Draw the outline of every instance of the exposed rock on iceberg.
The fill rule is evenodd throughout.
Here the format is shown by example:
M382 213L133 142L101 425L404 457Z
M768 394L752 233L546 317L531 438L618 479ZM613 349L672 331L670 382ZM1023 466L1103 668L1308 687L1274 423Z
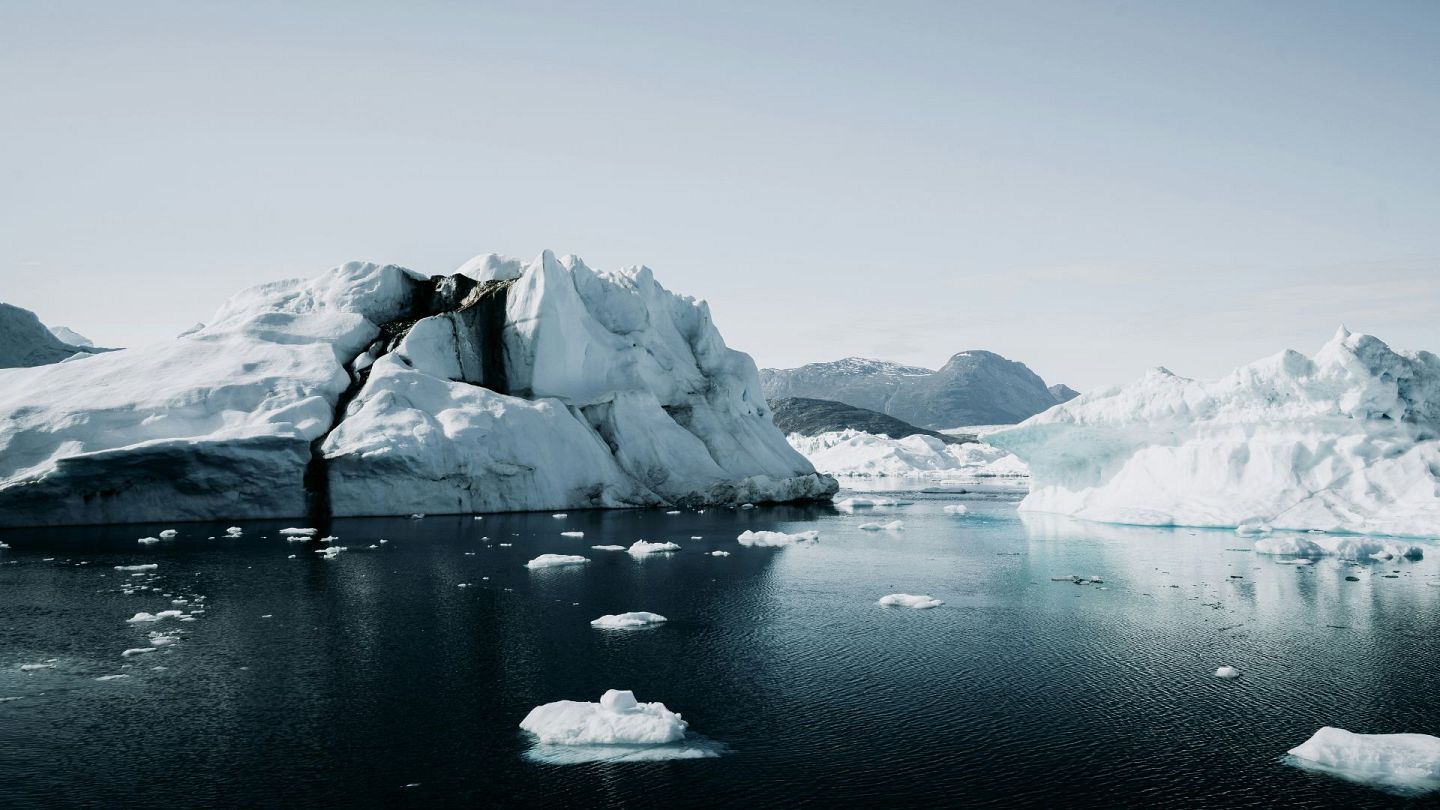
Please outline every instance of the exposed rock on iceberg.
M1033 489L1020 508L1116 523L1226 527L1266 525L1276 530L1319 530L1414 536L1440 536L1440 359L1428 352L1396 353L1376 338L1342 330L1311 359L1291 350L1241 368L1217 381L1200 383L1158 368L1132 384L1093 392L1055 407L1014 428L986 436L987 441L1020 457L1030 468Z
M1323 771L1349 780L1407 793L1424 793L1440 790L1440 737L1417 733L1387 734L1359 734L1333 727L1323 727L1305 742L1287 752L1302 766Z
M571 256L561 260L547 252L529 265L486 255L449 276L425 277L395 266L350 263L312 279L263 284L229 300L208 324L168 343L104 354L88 360L0 372L0 526L200 519L431 513L781 501L828 497L838 488L785 442L772 423L751 358L725 346L704 303L666 291L646 268L599 274Z

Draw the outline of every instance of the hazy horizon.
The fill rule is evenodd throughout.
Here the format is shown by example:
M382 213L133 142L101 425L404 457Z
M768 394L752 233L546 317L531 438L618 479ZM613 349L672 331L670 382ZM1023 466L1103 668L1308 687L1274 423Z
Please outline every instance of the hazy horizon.
M1402 349L1440 350L1440 52L1440 6L1421 3L1124 4L1094 2L972 6L915 2L882 10L847 4L604 5L246 5L62 3L0 9L0 101L11 115L0 137L0 298L110 346L155 343L209 317L227 296L255 283L314 274L351 259L396 263L427 273L449 272L476 253L577 253L598 270L646 263L668 289L708 300L727 343L776 368L859 355L936 368L957 351L987 348L1077 389L1126 381L1157 365L1203 379L1290 347L1311 354L1343 323Z

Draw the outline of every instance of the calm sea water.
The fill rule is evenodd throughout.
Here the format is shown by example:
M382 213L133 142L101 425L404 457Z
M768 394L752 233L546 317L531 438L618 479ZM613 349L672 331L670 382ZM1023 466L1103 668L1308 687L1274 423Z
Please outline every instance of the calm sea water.
M1249 543L1226 532L1126 528L1024 519L1010 497L972 498L966 518L942 513L957 497L912 493L913 505L849 514L824 506L667 513L648 511L343 520L328 528L348 550L329 560L276 534L287 523L245 522L243 538L223 538L225 524L177 524L178 538L145 547L135 542L166 525L5 531L0 559L0 806L470 806L1421 806L1436 797L1401 798L1286 765L1283 754L1325 724L1366 732L1440 732L1440 587L1440 552L1417 562L1285 566L1245 550ZM557 764L537 760L518 724L532 706L559 699L596 700L606 688L623 688L679 711L721 756L679 761ZM820 530L819 544L778 549L740 547L735 538L743 529ZM599 631L588 624L601 613L657 611L671 620L651 630ZM589 547L644 539L678 541L681 552L641 559ZM882 609L875 600L891 592L930 594L946 602L935 610ZM529 571L522 563L541 553L582 553L593 561L582 567ZM134 613L198 607L192 622L128 623ZM153 630L182 631L177 643L126 658ZM858 530L878 516L905 521L899 534ZM1102 577L1104 585L1050 581L1069 574ZM1242 670L1236 682L1210 676L1221 663ZM113 566L158 563L154 571L116 571Z

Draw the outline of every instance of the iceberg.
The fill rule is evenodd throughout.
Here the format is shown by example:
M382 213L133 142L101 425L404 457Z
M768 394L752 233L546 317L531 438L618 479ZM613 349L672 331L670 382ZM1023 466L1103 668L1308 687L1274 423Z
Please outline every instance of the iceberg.
M927 595L917 595L901 593L885 595L877 603L883 606L897 606L918 609L928 609L937 607L945 603L941 600L935 599Z
M1421 537L1440 537L1440 358L1428 352L1394 352L1379 339L1341 329L1313 358L1290 350L1243 367L1216 381L1201 382L1157 368L1131 384L1094 391L1054 407L1013 428L987 435L987 441L1018 456L1030 468L1032 489L1020 509L1115 523L1243 528L1242 534L1286 530L1314 530Z
M1360 536L1316 535L1312 534L1296 535L1287 534L1266 537L1255 542L1255 552L1263 554L1308 557L1334 556L1343 559L1386 559L1399 558L1418 559L1424 556L1422 547L1413 543Z
M681 547L677 544L672 542L652 542L641 540L634 542L629 548L628 551L631 555L639 557L659 553L668 553L680 550Z
M822 473L840 477L916 477L939 478L1023 478L1029 474L1025 465L1012 454L986 443L948 444L940 438L917 433L897 439L852 429L845 429L808 436L798 433L789 434L786 440Z
M0 370L0 526L19 526L321 516L434 514L775 502L829 498L838 488L834 479L817 473L774 426L751 358L726 346L705 303L662 288L647 267L606 274L548 252L528 263L482 255L450 275L428 277L397 266L352 262L313 278L263 284L229 299L206 324L171 341L47 365Z
M543 554L525 563L525 567L534 570L556 567L584 564L590 562L586 557L576 555Z
M608 614L591 621L591 626L612 629L625 629L649 626L667 621L666 617L650 612L639 611L619 614Z
M663 703L639 703L632 692L612 689L605 692L598 703L564 700L541 705L531 710L520 724L520 728L534 735L540 743L568 745L658 745L677 742L684 738L688 725L679 714L667 709Z
M1287 752L1297 765L1332 774L1348 780L1405 793L1429 793L1440 789L1440 737L1416 733L1380 734L1360 734L1333 727L1323 727L1305 742Z
M746 530L737 537L739 543L746 546L777 547L818 542L819 532L814 530L791 534L775 531L758 531Z

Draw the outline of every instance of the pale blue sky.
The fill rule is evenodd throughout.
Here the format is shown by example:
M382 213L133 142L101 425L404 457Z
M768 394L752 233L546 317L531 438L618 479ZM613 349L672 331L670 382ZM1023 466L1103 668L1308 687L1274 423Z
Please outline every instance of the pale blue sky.
M475 253L575 252L600 269L645 262L669 288L709 299L727 342L774 366L861 355L936 366L957 350L987 348L1025 362L1048 379L1081 387L1128 380L1155 364L1203 377L1287 347L1313 352L1342 321L1402 348L1440 349L1440 5L1433 2L937 3L209 3L187 2L0 3L0 297L113 346L161 340L210 315L224 297L242 286L365 258L445 273Z

